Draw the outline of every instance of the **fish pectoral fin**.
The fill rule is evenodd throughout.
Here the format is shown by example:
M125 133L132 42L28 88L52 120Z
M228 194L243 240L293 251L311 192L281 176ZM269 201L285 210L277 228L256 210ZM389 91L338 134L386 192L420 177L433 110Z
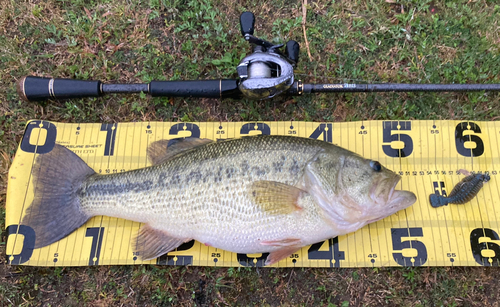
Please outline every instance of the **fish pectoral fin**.
M289 214L297 210L303 209L298 205L298 200L301 195L306 192L296 187L278 182L272 181L256 181L250 186L249 191L251 199L265 212L271 214Z
M161 230L156 229L146 224L139 231L133 243L134 250L138 255L141 259L145 261L157 258L173 250L178 247L183 243L191 239L181 238L181 239L170 236L169 234Z
M302 248L301 246L295 246L290 246L284 247L269 254L265 262L265 266L271 265L276 263L286 258L292 254L296 252Z
M213 142L212 140L208 139L203 139L192 137L186 138L180 138L168 140L161 140L154 142L149 146L147 150L147 154L149 159L152 163L154 165L160 164L166 161L175 155L188 150Z

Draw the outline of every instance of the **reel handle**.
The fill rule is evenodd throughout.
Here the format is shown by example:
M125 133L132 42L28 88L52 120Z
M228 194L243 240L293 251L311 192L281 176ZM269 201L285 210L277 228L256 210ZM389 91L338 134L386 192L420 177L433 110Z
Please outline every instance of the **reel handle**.
M240 29L243 36L248 35L246 34L253 35L254 33L255 17L253 13L249 12L243 12L240 16Z
M299 57L300 48L299 43L293 40L291 40L287 42L285 48L285 56L290 60L296 64L298 63Z

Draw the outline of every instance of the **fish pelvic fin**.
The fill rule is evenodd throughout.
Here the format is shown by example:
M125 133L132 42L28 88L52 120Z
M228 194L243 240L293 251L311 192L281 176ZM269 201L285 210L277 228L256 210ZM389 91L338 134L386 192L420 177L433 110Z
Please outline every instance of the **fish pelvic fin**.
M265 264L265 266L269 266L274 264L284 259L301 249L301 246L295 246L297 245L293 246L287 246L275 251L270 253L266 259Z
M177 248L183 243L192 240L190 239L181 239L170 236L167 232L154 228L147 224L141 228L136 237L133 241L133 249L138 255L141 260L145 261L157 258Z
M256 181L250 186L249 191L251 199L265 212L271 214L289 214L302 209L298 204L298 200L301 195L306 192L296 187L278 182L272 181Z
M289 256L295 252L301 249L303 245L301 239L295 238L284 238L286 239L264 241L260 242L261 245L270 246L276 246L281 248L270 253L266 259L265 266L272 265Z
M35 248L40 248L51 244L65 237L84 224L91 216L81 209L78 193L82 184L87 178L95 173L83 160L70 150L60 145L56 144L54 148L48 153L39 155L36 159L32 172L34 191L34 198L30 206L27 208L26 213L21 223L34 229L36 237L35 244Z
M429 197L429 200L432 207L437 208L446 205L448 205L449 202L447 197L444 197L440 195L435 194L431 194Z
M208 139L203 139L192 137L186 138L180 138L168 140L161 140L154 142L148 147L147 152L149 160L155 165L160 164L168 160L172 157L182 152L213 142L212 140Z

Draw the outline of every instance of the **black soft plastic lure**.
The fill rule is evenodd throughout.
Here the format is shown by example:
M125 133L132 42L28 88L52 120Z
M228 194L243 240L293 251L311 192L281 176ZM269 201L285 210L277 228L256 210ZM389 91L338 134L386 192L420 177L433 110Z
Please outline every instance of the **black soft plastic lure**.
M478 193L483 186L483 182L484 183L490 180L490 176L487 174L470 174L468 171L462 170L459 171L463 174L468 176L464 178L453 188L450 194L446 197L439 195L435 194L431 194L429 198L431 206L435 208L450 204L464 204L468 202L474 198Z

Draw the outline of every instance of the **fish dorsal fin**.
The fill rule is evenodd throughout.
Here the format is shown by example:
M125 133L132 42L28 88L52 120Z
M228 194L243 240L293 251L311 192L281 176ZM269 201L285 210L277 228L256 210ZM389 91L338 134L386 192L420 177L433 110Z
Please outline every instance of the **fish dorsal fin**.
M306 192L293 186L278 182L272 181L263 181L257 181L252 184L249 190L250 196L254 202L256 204L265 212L269 214L289 214L302 208L298 205L298 200L302 193L306 193Z
M212 140L208 139L203 139L192 137L182 138L167 140L161 140L154 142L148 147L147 152L149 160L151 161L153 165L161 164L175 155L188 150L213 142Z
M153 228L146 223L139 231L136 238L133 242L133 246L134 250L139 256L141 260L145 261L157 258L175 249L185 242L191 239L181 239L172 237L167 233L161 230Z

